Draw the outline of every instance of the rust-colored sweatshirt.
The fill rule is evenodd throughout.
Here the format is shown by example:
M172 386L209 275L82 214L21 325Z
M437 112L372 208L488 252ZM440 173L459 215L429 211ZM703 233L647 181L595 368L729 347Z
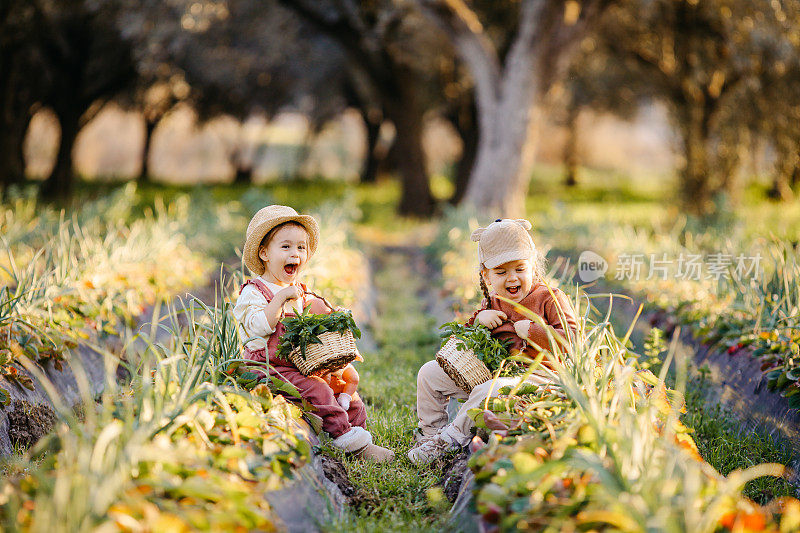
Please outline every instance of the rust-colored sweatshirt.
M547 324L551 326L555 332L566 338L565 327L561 320L557 305L560 305L566 324L573 332L577 332L577 321L574 309L565 293L559 289L552 288L553 293L558 301L554 300L546 285L542 283L536 283L527 296L522 299L519 304L542 317ZM526 342L517 335L513 325L516 321L528 319L511 304L500 299L492 292L489 303L483 300L481 309L475 312L467 323L472 325L480 311L489 309L502 311L509 319L500 326L491 330L492 336L500 340L512 339L513 343L511 349L521 350ZM545 328L536 322L532 322L528 334L528 338L540 346L549 349L550 345ZM526 352L530 357L535 357L539 352L532 347L527 347Z

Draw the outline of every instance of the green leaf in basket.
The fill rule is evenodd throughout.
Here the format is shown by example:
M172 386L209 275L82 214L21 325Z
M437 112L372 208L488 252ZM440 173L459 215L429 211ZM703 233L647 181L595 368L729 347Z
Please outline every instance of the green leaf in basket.
M492 373L499 368L503 361L509 357L509 348L513 341L502 341L491 336L491 331L487 328L478 324L473 325L463 324L455 321L443 324L440 328L443 332L441 335L443 339L442 347L451 336L457 339L456 347L460 350L472 350ZM504 376L521 371L522 365L504 365Z
M277 356L286 359L292 351L299 349L301 357L305 360L307 356L306 349L309 344L322 344L323 342L318 336L324 333L333 332L344 334L351 332L355 338L360 338L360 332L352 317L352 313L348 311L336 311L326 315L311 314L306 310L295 317L285 319L283 322L285 330L277 350Z

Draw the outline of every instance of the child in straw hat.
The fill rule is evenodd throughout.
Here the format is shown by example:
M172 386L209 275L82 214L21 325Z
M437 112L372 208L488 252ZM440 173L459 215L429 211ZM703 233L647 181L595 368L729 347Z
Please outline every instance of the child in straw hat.
M511 304L497 297L502 297L517 303L543 318L550 331L567 339L567 329L576 332L577 324L574 310L565 294L557 288L549 289L543 281L542 262L529 233L532 225L526 220L498 219L487 227L476 230L470 237L479 244L480 284L484 297L481 308L473 314L468 323L478 323L490 329L492 337L512 341L511 350L524 350L528 356L535 357L537 350L527 346L525 338L544 348L550 348L549 338L545 327L528 319ZM428 464L449 450L466 445L470 440L474 423L468 414L469 409L479 407L484 400L503 386L517 384L520 378L500 378L488 381L475 387L470 394L465 393L442 369L435 360L424 364L419 371L417 381L417 400L418 428L415 445L407 455L414 464ZM451 397L465 400L453 421L448 423L447 406ZM528 380L538 384L548 381L545 377L534 374Z
M291 362L277 358L276 351L285 328L281 321L283 317L296 315L309 305L314 309L323 309L322 301L309 295L304 285L299 282L299 275L316 250L319 239L319 227L314 217L299 214L289 206L270 205L258 211L248 225L243 253L244 263L255 276L243 285L234 309L240 338L245 342L245 358L269 364L270 375L291 383L315 409L315 413L322 418L322 429L331 435L334 446L359 456L379 462L391 461L395 456L391 450L372 444L372 435L365 429L366 415L364 405L356 395L340 394L338 400L330 385L321 377L303 375Z

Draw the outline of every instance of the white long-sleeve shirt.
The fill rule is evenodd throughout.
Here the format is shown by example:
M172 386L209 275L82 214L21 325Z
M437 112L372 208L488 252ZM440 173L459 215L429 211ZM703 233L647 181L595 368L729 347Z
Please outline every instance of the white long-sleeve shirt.
M265 312L268 304L267 300L254 284L247 284L237 299L233 312L238 324L238 331L240 339L244 341L251 339L247 344L247 349L256 350L266 347L268 338L276 329L270 326ZM284 313L301 313L306 303L305 298L301 300L287 301L284 305ZM276 294L284 288L266 280L262 276L257 279L267 286L272 293Z

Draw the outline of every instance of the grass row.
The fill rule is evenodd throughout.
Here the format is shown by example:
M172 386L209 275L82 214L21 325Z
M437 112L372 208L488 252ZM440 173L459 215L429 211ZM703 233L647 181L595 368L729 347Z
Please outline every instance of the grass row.
M524 406L522 413L497 403L512 428L539 426L539 436L528 442L527 430L520 432L518 437L493 447L485 464L475 463L477 476L484 481L478 495L479 508L489 522L501 525L501 529L543 528L549 519L567 528L619 528L623 530L652 527L669 529L668 525L682 524L677 530L708 531L741 523L739 512L757 514L766 526L776 509L763 509L737 496L739 488L727 494L728 510L711 501L718 496L720 474L701 465L695 470L707 472L707 482L715 488L701 498L689 501L690 485L698 481L691 469L676 473L675 463L692 464L675 459L668 463L639 464L631 469L631 461L642 461L639 450L653 445L653 457L674 452L664 451L672 445L655 439L659 433L632 414L624 421L615 419L614 397L602 396L587 410L591 402L584 396L596 388L610 387L613 391L636 390L641 394L643 383L628 378L619 383L608 377L615 373L635 372L644 347L632 350L614 334L613 325L600 317L596 323L585 323L585 329L562 360L566 361L557 374L573 375L590 361L605 362L604 371L580 376L583 385L572 390L561 376L554 376L556 399L571 404L559 413L572 421L564 441L553 429L552 397L524 398L512 393L508 403ZM689 395L689 413L682 418L690 427L697 425L698 446L704 458L725 474L765 461L786 460L788 456L773 443L754 435L743 435L723 412L708 413L699 396ZM445 220L429 251L439 262L444 274L444 291L455 297L457 310L473 307L478 299L474 245L465 244L467 235L478 223L478 218L462 212L454 212ZM596 469L587 474L586 463L578 477L566 482L571 488L554 493L550 489L564 480L557 472L574 472L575 464L563 457L585 454L568 443L577 439L575 432L588 423L597 436L599 414L612 427L602 444L593 450ZM638 519L623 519L624 510L604 515L586 511L597 504L597 510L614 508L592 495L597 491L612 493L626 502L630 498L641 498ZM748 486L748 494L761 501L790 494L790 487L781 479L769 478ZM646 468L652 488L663 482L674 491L654 499L643 492L642 479L637 479ZM654 404L633 404L633 411L653 418ZM681 433L680 442L690 442L689 431ZM548 395L555 391L535 391L535 395ZM678 413L660 413L666 416L678 419ZM624 488L606 486L613 480ZM614 446L619 456L608 458ZM611 478L605 479L608 467L613 469ZM556 472L556 478L547 478L548 472ZM626 434L638 427L639 434ZM698 509L711 514L699 516ZM598 337L604 339L595 350ZM608 359L610 351L618 360ZM545 489L534 490L541 483ZM577 519L579 512L589 512ZM794 519L790 512L787 523ZM658 517L648 522L647 516Z
M372 433L376 443L394 450L397 458L390 464L378 465L347 457L331 448L327 451L344 462L349 477L359 492L358 502L339 522L326 525L325 530L366 532L381 531L432 531L441 527L446 516L440 500L430 498L442 474L434 469L416 467L407 460L406 453L411 446L412 432L416 425L415 399L416 373L420 366L432 357L438 345L438 339L433 332L433 319L425 313L425 293L429 289L420 271L419 258L401 253L379 253L380 260L375 278L377 293L378 319L373 330L378 351L364 354L365 362L358 367L361 377L359 392L367 406L369 418L367 427Z
M59 419L54 432L40 441L26 456L13 462L13 469L3 483L0 520L7 531L98 531L275 529L273 513L262 494L281 486L283 479L307 459L310 449L307 442L296 435L292 423L301 413L280 397L274 397L266 384L258 384L249 392L238 384L237 375L231 371L240 357L230 306L220 298L218 307L209 307L196 299L183 310L172 309L160 329L169 331L168 337L128 343L127 363L133 378L129 384L117 384L114 370L121 361L111 353L106 353L106 384L101 399L94 401L86 377L77 361L71 364L84 400L77 416L73 407L62 403L43 372L30 360L21 360L44 388L58 410Z
M106 352L106 385L101 399L92 398L79 360L70 360L84 399L78 409L62 404L36 359L20 353L12 365L24 365L49 395L60 416L54 432L23 456L7 459L0 508L0 522L5 530L39 531L118 530L271 530L278 526L263 493L280 487L309 456L308 442L296 434L300 411L272 392L272 386L241 365L240 345L231 311L243 276L237 269L221 282L213 302L194 299L171 307L159 325L146 334L125 338L124 357ZM164 251L157 237L171 232L192 257L199 256L204 266L217 254L231 254L240 241L252 211L270 202L263 191L250 192L249 199L216 199L199 190L164 203L163 214L129 214L101 238L109 255L120 254L115 246L117 234L139 231L153 239L121 244L142 249L130 251L130 264L161 282L146 259ZM367 265L363 256L351 247L349 225L352 214L345 207L317 206L315 213L324 231L319 251L326 260L312 263L305 280L338 304L350 305L365 281ZM70 293L80 305L91 306L97 303L78 290L82 276L64 276L58 287ZM176 257L160 265L165 270L206 280L208 267L181 272L184 258ZM47 275L49 263L39 264L40 254L33 254L28 269L36 275ZM33 246L35 231L26 237L21 230L9 249ZM115 368L124 365L132 377L131 383L116 383ZM39 296L41 305L50 310L59 308L50 291ZM109 285L119 290L119 280L113 279L115 263L104 263L99 271L111 274ZM33 210L27 223L45 227L47 213L39 219ZM14 321L29 320L28 308L16 307ZM135 192L126 188L128 206L144 202ZM165 299L176 288L160 286L153 295ZM50 339L35 331L30 336L44 342ZM106 210L89 203L102 217ZM72 219L88 216L83 212L75 212ZM123 319L113 308L109 316ZM52 285L42 281L45 292ZM25 226L16 218L14 227Z

